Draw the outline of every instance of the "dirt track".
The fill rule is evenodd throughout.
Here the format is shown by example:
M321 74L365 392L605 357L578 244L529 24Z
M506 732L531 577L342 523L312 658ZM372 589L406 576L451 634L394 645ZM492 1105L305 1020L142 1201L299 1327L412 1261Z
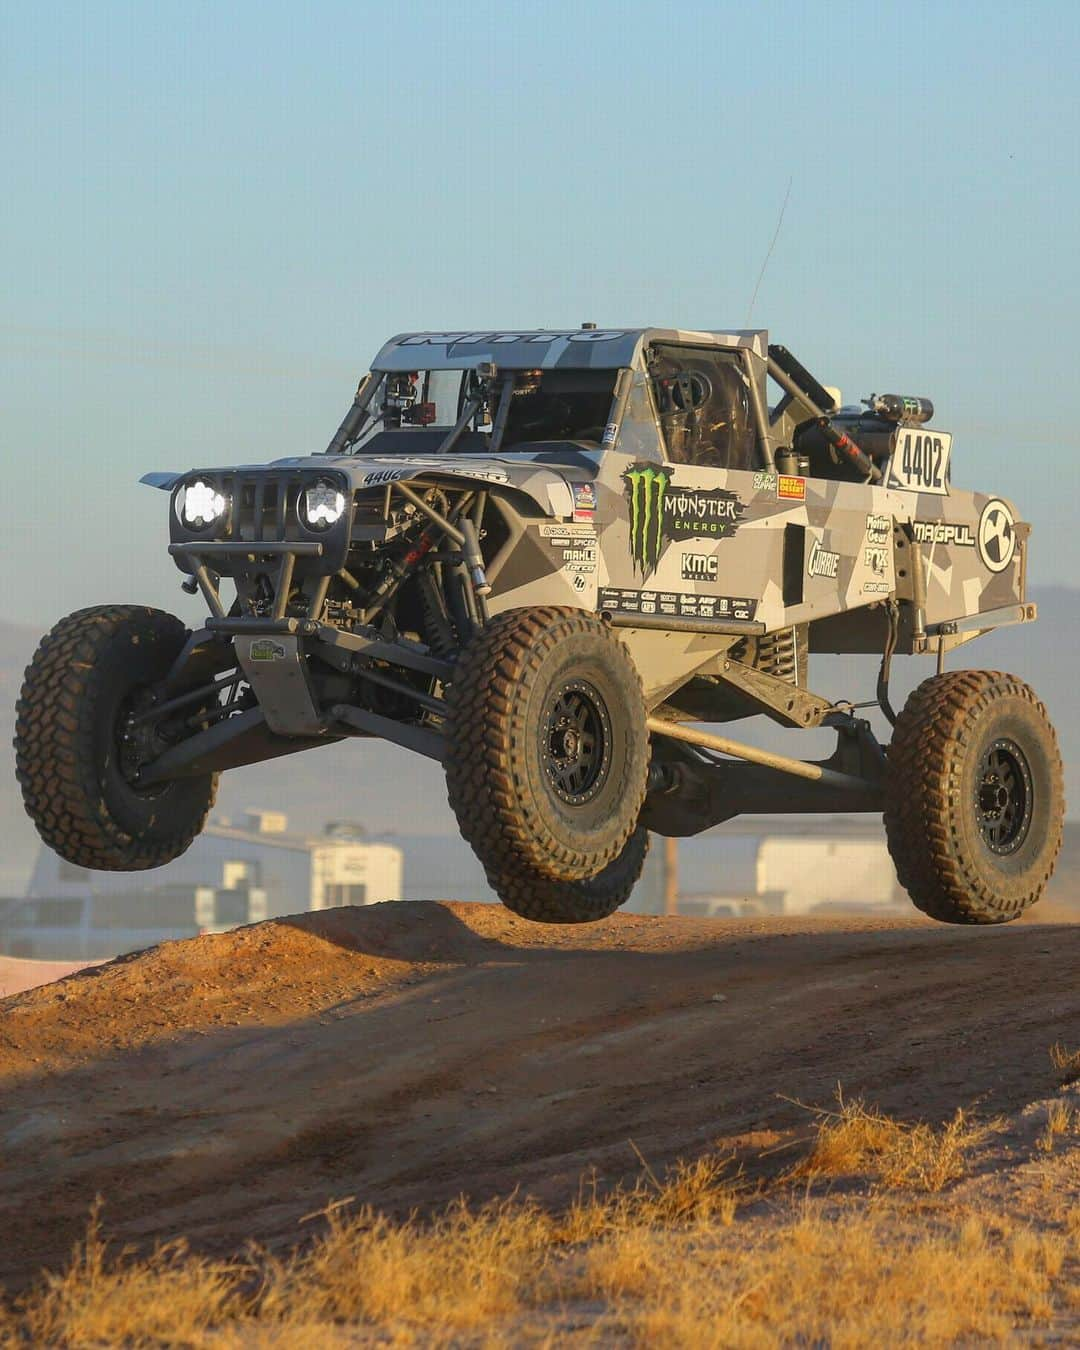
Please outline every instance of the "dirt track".
M1080 925L973 930L863 919L724 921L620 917L586 929L543 929L485 905L399 903L286 920L163 947L0 1002L0 1233L0 1279L14 1287L63 1258L100 1192L108 1230L130 1239L185 1234L217 1251L249 1240L294 1241L298 1221L333 1198L352 1196L398 1212L466 1193L481 1198L520 1186L552 1202L567 1197L590 1166L609 1179L638 1171L630 1140L654 1164L720 1143L738 1151L751 1169L806 1132L807 1114L785 1097L826 1105L838 1083L892 1112L937 1120L978 1101L986 1112L1014 1112L1047 1093L1050 1043L1080 1044Z

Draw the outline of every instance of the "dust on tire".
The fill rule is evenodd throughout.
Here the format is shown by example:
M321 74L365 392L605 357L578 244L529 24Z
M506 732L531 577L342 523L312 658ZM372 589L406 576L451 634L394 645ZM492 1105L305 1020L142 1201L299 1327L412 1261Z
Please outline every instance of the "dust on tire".
M124 697L163 678L189 634L179 618L141 605L96 606L78 611L59 622L41 641L27 670L16 708L16 767L24 803L44 842L66 860L85 868L135 871L161 866L184 852L203 827L216 795L216 773L169 782L150 793L140 793L121 773L114 729Z
M889 751L884 818L889 849L900 881L919 910L942 922L993 925L1014 919L1040 897L1052 873L1061 844L1064 812L1061 757L1045 708L1027 684L1011 674L962 669L927 679L912 693L898 719ZM1017 796L1027 791L1031 800L1014 802L1013 836L995 832L993 782L995 749L1006 767L1011 759ZM1002 792L1000 811L1008 808L1008 792Z
M462 652L449 693L446 766L449 801L464 836L488 871L506 877L521 871L534 877L574 883L595 876L619 857L634 832L646 788L649 748L640 678L626 648L597 617L574 609L540 607L504 612L493 619ZM608 739L601 773L577 795L553 780L545 759L550 709L577 684L585 688L581 723L589 721Z

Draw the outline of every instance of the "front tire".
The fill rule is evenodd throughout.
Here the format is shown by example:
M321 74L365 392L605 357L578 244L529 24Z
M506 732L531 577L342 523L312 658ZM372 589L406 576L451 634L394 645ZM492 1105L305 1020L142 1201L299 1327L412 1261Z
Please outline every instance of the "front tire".
M518 915L532 921L553 924L577 924L594 922L607 918L625 903L641 875L649 848L649 835L646 829L638 827L618 857L594 877L578 881L560 882L522 872L503 876L489 874L488 880L504 905Z
M25 806L44 842L68 862L91 869L134 871L161 866L183 853L204 825L216 793L217 774L181 779L142 791L136 785L129 746L124 742L125 724L135 705L166 675L189 634L180 619L156 609L134 606L102 606L79 611L62 620L43 638L26 672L16 710L16 766Z
M1043 705L1027 684L1012 675L964 669L925 680L911 695L897 721L888 755L885 819L888 844L900 881L918 908L938 921L967 924L994 924L1012 921L1040 897L1052 873L1061 846L1064 810L1062 767L1056 737Z
M650 750L641 682L628 650L595 615L571 609L541 607L504 612L482 629L461 655L449 690L446 765L449 800L462 832L490 876L513 877L518 874L562 883L594 877L621 855L635 829L645 793Z

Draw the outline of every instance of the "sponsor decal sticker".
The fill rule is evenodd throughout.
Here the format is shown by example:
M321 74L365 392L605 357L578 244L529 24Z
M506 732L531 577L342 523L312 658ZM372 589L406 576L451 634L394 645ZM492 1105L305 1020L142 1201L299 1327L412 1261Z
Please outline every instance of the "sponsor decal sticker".
M805 500L806 494L806 481L803 477L780 474L777 479L777 495L778 499L799 500Z
M895 488L944 496L949 493L949 466L952 438L950 434L903 427L898 433L897 443L890 463L887 486Z
M631 555L637 568L645 579L650 576L658 564L665 533L663 527L665 499L671 479L670 469L646 463L636 463L623 474L625 491L628 499Z
M866 535L868 543L880 545L888 543L891 536L893 523L891 517L881 515L871 514L866 517Z
M268 638L262 638L252 641L249 651L250 659L254 661L273 661L285 659L286 654L285 647Z
M725 489L686 489L676 488L668 493L666 502L665 531L673 539L682 540L692 538L723 538L734 534L746 508L735 492Z
M592 525L584 523L575 523L561 522L557 523L545 522L540 524L539 531L542 537L550 540L555 547L568 547L572 540L579 544L583 540L596 541L596 532Z
M823 577L833 579L837 578L840 555L823 548L820 540L815 539L810 551L807 567L808 575L812 577Z
M865 582L861 590L865 594L886 594L890 592L891 588L888 582L881 581Z
M753 486L754 492L772 492L776 489L777 479L774 473L767 471L758 471L754 473Z
M746 506L733 491L722 488L702 488L675 486L672 482L672 471L669 467L639 462L631 466L623 476L629 509L631 555L644 580L656 570L665 541L676 540L725 538L735 533Z
M976 542L970 525L963 523L914 521L913 528L915 540L920 543L955 545L974 548Z
M544 523L539 526L540 536L547 541L550 548L560 555L557 560L560 569L565 572L589 574L595 572L597 560L597 537L593 526L584 524L556 524Z
M718 576L718 560L715 554L686 553L685 551L682 555L682 576L684 580L707 581L715 581Z
M993 573L1003 572L1012 562L1016 548L1015 520L1011 510L1001 499L991 499L983 509L978 526L977 544L980 557L986 567Z
M576 330L567 332L521 333L496 331L483 332L458 332L414 334L404 339L400 346L447 345L495 345L515 343L546 344L562 339L573 342L604 342L625 336L624 331Z
M590 522L594 519L597 501L596 490L594 484L590 482L572 484L573 504L573 518L575 522Z
M446 458L410 456L403 467L395 469L377 470L369 472L362 481L362 486L372 486L411 477L416 474L431 471L446 475L469 477L495 482L505 483L509 480L506 471L498 466L498 461L476 461L464 456L461 463L455 463Z
M598 609L612 612L668 615L725 624L754 621L758 601L749 597L723 597L671 592L623 590L616 588L601 588L598 599Z
M396 481L418 471L414 468L410 469L390 469L373 471L366 474L362 481L362 486L371 486L384 484Z
M864 549L864 563L870 570L879 576L883 576L887 573L888 551L883 547L869 546Z

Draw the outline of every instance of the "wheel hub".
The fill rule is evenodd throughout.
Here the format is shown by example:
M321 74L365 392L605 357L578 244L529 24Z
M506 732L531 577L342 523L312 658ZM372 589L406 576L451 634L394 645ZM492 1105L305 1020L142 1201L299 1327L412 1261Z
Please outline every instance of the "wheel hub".
M975 795L976 820L981 837L990 851L998 855L1012 854L1023 844L1030 826L1033 803L1033 793L1031 773L1026 757L1018 745L1009 738L998 738L983 753L977 776Z
M561 684L551 698L542 734L541 757L545 777L557 797L569 805L582 805L593 799L603 786L610 768L611 744L611 724L607 708L599 692L589 682L574 679Z
M157 753L155 722L149 720L143 720L141 716L149 711L156 701L151 691L145 687L132 692L122 705L118 716L116 733L119 753L118 761L125 778L132 785L137 784L140 768Z

